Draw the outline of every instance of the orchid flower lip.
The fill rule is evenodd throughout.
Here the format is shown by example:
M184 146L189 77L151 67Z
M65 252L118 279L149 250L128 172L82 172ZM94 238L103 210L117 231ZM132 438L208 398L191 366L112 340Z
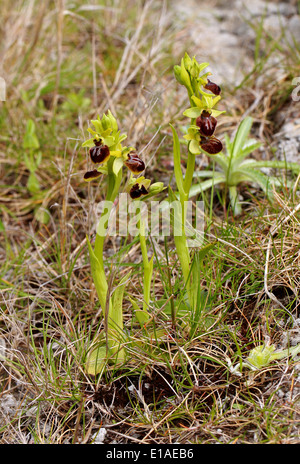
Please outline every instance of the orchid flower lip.
M128 158L124 163L128 168L131 171L135 174L138 174L145 170L145 163L140 159L136 153L129 153L128 156Z
M93 141L95 145L96 147L97 145L97 147L102 145L102 140L100 137L99 139L95 138Z
M102 163L108 159L110 155L110 151L108 146L106 145L94 145L96 146L90 148L89 152L91 160L94 164L97 164Z
M130 196L132 199L136 199L141 197L143 195L147 195L148 193L148 192L144 185L140 185L137 183L138 184L134 184L130 190Z
M209 137L203 136L201 136L200 142L199 144L202 150L203 150L209 154L214 155L222 151L223 147L222 143L220 140L213 136Z
M210 91L215 95L220 95L221 91L221 90L220 86L216 84L209 79L207 79L207 84L203 87L206 89Z
M217 123L217 119L212 116L207 110L203 110L201 114L196 120L196 124L199 128L199 131L201 135L206 136L212 136L215 130Z
M89 171L87 171L84 175L84 180L86 181L90 181L96 179L101 176L101 172L99 172L96 168L95 170Z

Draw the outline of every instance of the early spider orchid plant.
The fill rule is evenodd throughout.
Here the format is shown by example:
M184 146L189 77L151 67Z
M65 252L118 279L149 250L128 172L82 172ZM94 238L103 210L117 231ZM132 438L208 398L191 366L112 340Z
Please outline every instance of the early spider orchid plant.
M124 362L126 358L126 337L124 333L123 318L123 299L126 285L130 277L130 273L124 276L111 294L106 276L103 256L104 248L104 243L109 231L109 220L112 206L121 190L121 185L124 178L123 167L129 168L130 176L126 189L132 200L151 197L163 189L163 184L159 182L152 184L150 180L140 175L145 169L144 161L138 155L133 147L123 146L122 142L127 138L127 134L121 134L115 117L109 112L91 122L95 129L87 129L92 136L81 145L89 148L89 156L94 168L84 174L84 180L90 182L97 179L104 174L106 178L106 192L105 203L108 207L102 211L97 227L95 242L93 247L88 237L87 239L92 275L94 283L103 313L105 331L94 340L88 354L86 368L88 373L95 375L101 371L109 359L118 364ZM145 235L142 221L139 221L140 230L139 235L144 267L144 302L142 311L136 306L136 316L142 327L150 317L148 312L149 306L153 264L153 259L149 260L147 251Z
M210 72L203 72L209 63L198 63L196 59L186 54L181 61L181 65L173 67L176 80L186 88L191 106L182 113L191 120L186 133L183 137L188 148L188 155L185 173L182 172L181 148L179 138L173 126L171 126L173 134L173 151L175 180L182 208L176 215L175 220L182 225L182 234L173 237L181 266L189 303L195 312L199 306L199 286L200 276L198 270L200 265L192 266L186 233L185 205L189 198L193 197L217 184L225 185L229 194L230 202L234 216L242 213L242 207L238 197L238 187L241 182L249 182L258 184L270 200L273 196L273 188L281 183L278 179L264 174L260 169L265 167L269 168L288 169L299 172L300 168L298 163L289 163L277 161L257 161L253 159L247 159L247 156L260 147L261 143L254 139L249 137L253 121L251 117L246 117L240 124L233 140L231 141L226 133L224 139L227 153L223 154L223 144L215 135L217 124L217 119L224 111L216 110L216 105L221 99L221 88L209 79ZM195 156L204 154L213 160L218 165L219 171L195 171ZM215 243L211 243L197 251L202 260ZM177 197L169 186L169 195L172 201ZM207 179L192 185L194 178L200 180Z
M199 304L199 291L198 287L199 277L199 267L191 265L191 258L186 231L186 205L189 198L195 171L195 162L196 156L202 153L215 156L222 150L223 146L221 141L214 136L217 124L217 117L224 112L215 108L221 97L221 88L209 79L210 72L203 72L209 63L198 63L195 57L191 59L187 53L181 60L181 65L173 67L176 80L186 88L191 106L183 114L191 119L191 123L184 137L188 144L188 155L185 173L182 172L181 150L179 138L173 126L171 126L173 137L173 151L175 179L182 210L174 214L174 222L181 223L182 233L174 236L174 240L177 253L181 266L189 303L194 311ZM199 253L202 260L206 254L214 245L214 243L202 248ZM172 201L176 200L176 195L169 186L169 196Z

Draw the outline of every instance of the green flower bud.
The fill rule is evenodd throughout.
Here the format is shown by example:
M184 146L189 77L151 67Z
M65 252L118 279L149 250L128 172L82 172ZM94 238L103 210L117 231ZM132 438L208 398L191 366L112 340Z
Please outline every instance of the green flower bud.
M158 182L151 184L149 188L149 194L154 195L158 194L159 193L164 189L164 185L163 182Z
M175 77L179 84L184 85L184 84L181 78L181 67L179 65L175 65L174 68L174 73Z

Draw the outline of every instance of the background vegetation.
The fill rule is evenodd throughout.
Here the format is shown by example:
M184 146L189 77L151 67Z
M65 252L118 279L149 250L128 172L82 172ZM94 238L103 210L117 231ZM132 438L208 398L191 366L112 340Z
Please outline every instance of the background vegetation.
M180 320L175 331L157 301L167 302L182 291L182 276L172 244L153 240L155 280L152 290L154 327L165 329L163 336L154 333L153 339L144 339L141 331L132 330L132 310L130 300L125 298L124 322L140 348L132 348L131 360L121 371L110 367L101 378L88 376L85 371L86 350L93 335L102 329L102 316L91 277L85 234L93 237L96 206L102 198L101 183L86 184L82 179L89 159L82 146L90 120L110 108L133 146L143 151L147 166L147 177L154 181L173 182L171 123L179 129L187 123L181 113L187 106L185 92L181 91L173 76L173 67L185 52L210 61L209 52L191 41L187 24L174 20L172 2L119 0L87 2L57 0L8 2L1 0L0 34L2 74L7 84L6 102L0 102L0 284L1 302L0 325L0 434L2 443L90 443L96 440L112 443L299 443L299 366L296 358L286 357L255 371L231 368L240 364L254 347L270 343L282 350L299 343L299 199L298 178L287 171L277 173L279 183L271 203L256 184L246 183L238 187L243 199L243 213L237 217L233 216L226 191L217 187L198 195L207 205L206 233L208 241L219 240L202 265L202 285L211 297L196 321L188 321L194 329L186 333L186 320ZM241 118L249 114L255 119L251 135L263 144L263 149L253 153L254 158L274 159L274 135L297 108L291 98L292 78L300 75L299 44L286 42L284 35L275 38L264 32L263 15L250 23L256 37L248 46L253 67L238 84L223 83L222 104L227 114L220 119L217 136L233 135ZM107 270L119 279L130 267L133 271L128 294L142 300L141 256L135 243L123 243L116 237L106 242ZM198 157L198 169L212 168L205 157ZM279 75L274 63L281 63ZM222 63L222 50L217 60Z

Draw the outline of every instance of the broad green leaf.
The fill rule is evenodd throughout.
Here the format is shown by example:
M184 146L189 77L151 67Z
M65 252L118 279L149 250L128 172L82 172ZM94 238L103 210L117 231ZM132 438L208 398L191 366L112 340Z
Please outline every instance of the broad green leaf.
M275 184L275 179L273 178L267 177L266 175L259 171L254 169L238 169L240 170L236 172L237 177L240 174L247 176L249 180L253 181L259 185L267 196L271 199L273 198L273 194L272 187L273 189L273 184Z
M121 346L124 344L123 319L123 298L126 284L130 277L131 272L130 272L123 277L118 285L112 295L111 302L109 309L107 325L107 336L110 350L115 357L115 360L119 362L123 362L126 357L125 349Z
M32 120L28 120L26 126L26 131L23 140L23 148L25 149L29 149L34 150L39 148L40 146L38 139L35 132L35 125L33 121Z
M189 198L190 198L201 193L210 188L212 188L213 185L217 185L221 183L225 183L226 182L226 178L222 173L220 176L214 175L216 176L211 179L209 179L199 183L199 184L192 185L191 190L190 188Z
M240 124L234 138L232 149L232 157L235 158L239 155L243 147L250 132L252 125L253 121L251 117L246 117Z
M28 178L27 185L28 191L34 194L40 191L40 185L38 180L34 172L31 172Z
M261 143L255 140L251 139L250 140L246 140L242 148L233 161L234 166L236 166L240 165L247 156L261 146Z
M141 309L140 308L138 304L133 298L128 295L127 297L131 303L137 319L141 327L142 329L149 320L149 312Z
M107 362L107 352L105 343L100 345L95 348L90 350L87 357L85 369L87 373L87 374L95 376L96 375L100 373L104 368Z
M219 174L218 172L210 170L203 170L199 171L195 171L193 175L193 177L197 179L199 178L212 177Z
M34 215L35 219L39 222L43 224L48 224L50 219L50 213L45 208L41 207L40 207L35 210Z
M197 256L200 261L203 261L205 257L206 257L210 250L211 250L215 247L218 242L218 240L215 240L215 241L204 246L199 250L197 252Z
M123 298L126 284L130 277L131 271L125 275L117 286L112 295L112 305L111 310L108 316L108 327L116 331L121 333L123 330Z
M3 223L1 219L0 220L0 232L4 232L5 230L5 228Z
M254 167L255 168L261 168L261 167L277 169L290 170L297 172L299 172L300 170L300 163L291 163L283 161L276 160L258 161L251 159L252 160L247 160L243 161L240 165L240 168L246 169Z
M229 186L229 195L231 207L232 207L233 215L236 216L240 215L242 211L242 209L241 205L239 201L237 187L235 186Z
M104 270L100 264L95 254L88 237L87 238L87 242L89 253L91 268L91 272L98 296L103 312L105 311L106 305L106 299L108 287Z
M225 144L226 148L226 150L229 156L231 155L232 147L232 143L230 139L230 138L226 132L224 135Z

